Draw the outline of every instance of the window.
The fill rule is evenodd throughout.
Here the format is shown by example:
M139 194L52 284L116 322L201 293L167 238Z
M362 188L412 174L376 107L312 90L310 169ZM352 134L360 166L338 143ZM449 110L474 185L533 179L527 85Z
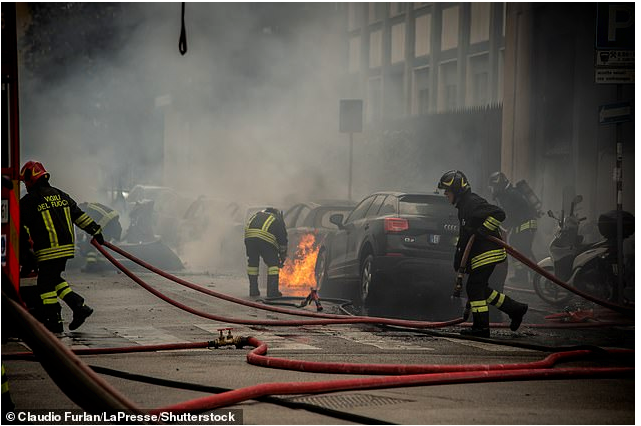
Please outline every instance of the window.
M394 2L390 3L390 16L396 16L404 13L406 10L407 3L399 2Z
M473 44L489 40L490 20L491 3L472 2L471 7L470 32L470 43Z
M458 47L459 21L459 6L443 9L442 14L441 46L441 50L444 51Z
M426 67L414 70L414 74L413 107L412 106L413 115L425 115L429 113L430 91L430 68Z
M372 68L380 67L382 64L382 30L376 30L378 31L371 32L370 35L369 67Z
M405 23L400 23L391 27L391 63L397 63L405 60Z
M286 227L287 228L295 227L294 226L295 221L301 208L302 207L295 207L297 208L287 211L284 215L284 220Z
M385 200L382 206L379 211L379 215L382 216L387 215L396 214L396 197L389 195Z
M382 96L381 79L380 77L368 79L367 93L368 91L367 106L367 121L370 123L380 121L381 117Z
M349 39L349 58L348 71L351 73L355 73L360 70L361 48L361 40L360 36L356 36Z
M415 21L415 57L425 56L430 54L431 50L431 14L423 14L425 15L418 16Z
M380 208L386 196L384 195L377 195L370 207L368 209L366 213L365 217L373 217L377 215Z
M372 23L380 21L385 17L385 11L387 3L379 2L374 2L372 3L368 3L369 7L369 23Z
M363 3L348 3L348 29L351 31L360 28L362 22L363 12Z
M395 119L403 117L405 114L405 99L403 88L404 90L404 73L402 69L391 71L384 85L385 95L385 112L387 118Z
M489 87L490 83L489 78L489 54L484 54L473 56L468 58L466 104L469 106L480 106L489 104Z
M375 196L370 196L357 205L348 217L345 223L352 222L364 218L366 212L373 201Z
M453 61L444 63L439 66L438 81L439 81L438 88L438 111L441 112L454 109L457 107L457 83L458 79L457 66L457 61Z
M309 214L310 214L311 210L309 207L305 206L304 205L301 209L300 213L296 221L295 227L300 227L304 226L305 219L306 219Z

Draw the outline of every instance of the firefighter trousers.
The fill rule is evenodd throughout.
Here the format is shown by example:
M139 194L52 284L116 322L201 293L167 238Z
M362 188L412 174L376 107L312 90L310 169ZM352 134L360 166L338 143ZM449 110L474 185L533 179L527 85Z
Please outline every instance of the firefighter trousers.
M245 242L247 258L247 270L250 286L250 296L259 295L258 287L259 265L261 256L268 268L267 297L281 297L278 287L279 283L279 256L278 249L272 244L259 238L246 238Z
M45 325L50 331L59 333L63 331L62 326L61 307L57 299L62 299L72 310L75 313L84 306L84 300L80 295L73 291L62 275L66 268L66 258L42 261L38 263L38 270L37 286L42 303L43 321Z

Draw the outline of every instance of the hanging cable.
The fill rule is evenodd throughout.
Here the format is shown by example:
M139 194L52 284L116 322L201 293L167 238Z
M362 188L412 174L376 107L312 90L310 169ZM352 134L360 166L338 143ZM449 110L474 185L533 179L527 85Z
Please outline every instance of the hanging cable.
M181 54L181 55L185 55L187 51L187 43L185 23L185 2L182 2L181 21L181 29L179 41L179 50Z

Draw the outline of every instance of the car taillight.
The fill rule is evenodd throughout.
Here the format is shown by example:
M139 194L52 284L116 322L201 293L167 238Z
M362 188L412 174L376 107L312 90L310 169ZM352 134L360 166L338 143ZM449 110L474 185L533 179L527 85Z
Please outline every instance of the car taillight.
M385 232L401 232L409 229L409 223L407 219L397 218L384 218L384 226Z

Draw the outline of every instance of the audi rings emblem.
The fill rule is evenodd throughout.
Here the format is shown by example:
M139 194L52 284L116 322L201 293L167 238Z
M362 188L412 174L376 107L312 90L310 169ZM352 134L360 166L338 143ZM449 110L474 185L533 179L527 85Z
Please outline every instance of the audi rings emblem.
M458 229L458 225L450 224L445 224L444 227L445 230L448 231L457 231Z

